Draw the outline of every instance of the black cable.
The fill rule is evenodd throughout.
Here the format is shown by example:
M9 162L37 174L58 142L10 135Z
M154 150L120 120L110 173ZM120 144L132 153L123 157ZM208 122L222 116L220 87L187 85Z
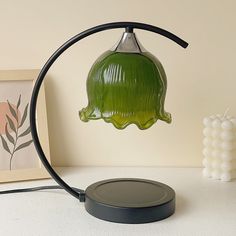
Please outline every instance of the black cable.
M38 187L26 188L18 189L14 189L10 190L0 191L0 195L2 194L19 193L27 192L38 191L43 190L60 189L64 189L60 186L40 186ZM83 190L73 187L73 191L74 190L79 193L79 194L84 195L84 190Z

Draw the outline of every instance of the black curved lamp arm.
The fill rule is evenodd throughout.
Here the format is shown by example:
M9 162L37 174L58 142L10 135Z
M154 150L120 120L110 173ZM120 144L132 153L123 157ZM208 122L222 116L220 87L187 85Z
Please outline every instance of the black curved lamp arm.
M99 25L84 31L77 35L73 37L62 45L48 60L40 72L35 84L32 94L30 106L30 120L31 132L35 147L38 153L40 159L47 170L57 183L64 189L73 196L77 198L81 201L85 201L85 196L84 192L77 192L61 179L58 175L54 170L48 161L44 153L41 145L39 139L36 126L36 108L37 100L40 88L43 81L48 71L52 65L61 54L71 46L82 39L88 36L101 31L118 28L125 28L127 32L132 32L134 28L140 29L153 32L159 34L168 38L172 40L184 48L188 47L188 43L181 39L175 35L163 29L150 25L141 23L133 22L113 22L115 23L110 23Z
M161 35L175 42L184 48L186 48L188 45L189 44L177 36L170 32L161 28L151 25L142 23L134 22L115 22L113 23L109 23L97 26L92 28L85 31L83 32L85 33L91 31L91 30L95 32L94 33L101 31L106 30L117 28L126 28L126 32L133 32L134 27L135 28L144 30L156 33Z

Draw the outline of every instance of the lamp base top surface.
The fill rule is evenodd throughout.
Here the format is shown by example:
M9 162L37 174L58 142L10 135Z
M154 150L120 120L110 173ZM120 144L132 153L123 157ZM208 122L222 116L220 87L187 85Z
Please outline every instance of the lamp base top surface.
M120 223L146 223L161 220L168 217L174 213L175 209L175 193L173 189L162 183L150 180L131 178L120 178L118 179L110 179L97 182L88 187L85 192L85 207L88 213L100 219Z

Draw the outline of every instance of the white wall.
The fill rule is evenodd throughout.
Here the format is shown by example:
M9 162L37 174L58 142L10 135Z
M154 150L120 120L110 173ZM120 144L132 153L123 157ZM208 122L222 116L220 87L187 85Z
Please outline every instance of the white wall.
M223 112L229 106L231 115L236 115L235 97L236 79L235 75L236 31L235 23L236 19L236 0L200 0L196 1L186 0L172 1L148 0L122 0L118 1L104 0L95 1L89 0L84 1L80 0L0 0L0 69L29 69L42 67L47 59L65 40L86 29L99 24L115 21L137 21L152 24L166 29L176 34L189 42L190 46L185 50L169 40L155 34L138 30L137 35L144 46L159 58L165 68L168 78L168 88L165 109L172 113L173 123L169 125L163 122L159 122L147 131L140 131L132 125L123 131L117 130L101 121L82 123L78 117L78 110L86 104L85 82L88 70L95 59L103 52L111 47L120 37L122 30L112 30L92 36L75 45L62 56L50 71L46 84L46 90L52 160L54 165L146 165L197 166L201 165L202 155L202 117Z

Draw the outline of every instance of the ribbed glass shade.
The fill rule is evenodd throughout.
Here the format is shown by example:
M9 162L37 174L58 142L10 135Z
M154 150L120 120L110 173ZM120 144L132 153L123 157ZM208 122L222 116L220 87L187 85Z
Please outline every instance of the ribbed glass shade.
M158 119L171 123L171 115L164 110L164 104L167 85L166 76L163 68L159 60L149 53L141 51L141 46L138 48L139 52L133 52L134 48L129 53L128 50L121 41L114 51L108 51L99 57L93 65L89 73L87 80L87 84L88 106L80 111L80 119L86 122L90 120L103 119L107 122L112 123L117 129L122 129L131 124L136 124L141 129L146 129L153 125ZM129 42L128 47L136 46Z

